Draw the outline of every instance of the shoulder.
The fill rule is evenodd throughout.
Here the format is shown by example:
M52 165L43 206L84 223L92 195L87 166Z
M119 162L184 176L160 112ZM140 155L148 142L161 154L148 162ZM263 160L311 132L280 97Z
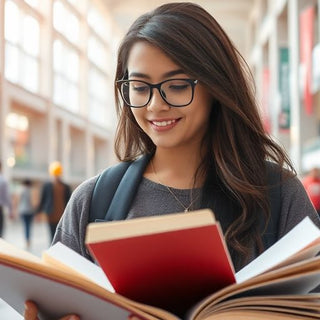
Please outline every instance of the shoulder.
M73 192L70 200L73 201L81 201L81 202L85 201L90 200L94 189L99 179L100 181L103 176L103 181L104 179L106 184L111 183L112 174L115 173L120 172L122 168L126 167L130 164L127 162L120 162L105 169L100 173L88 179L83 182L78 186L76 188Z
M307 216L309 216L316 225L320 227L320 222L319 217L312 204L307 194L304 186L302 182L295 173L279 166L279 165L268 161L266 165L268 178L268 183L271 188L271 196L276 199L279 206L279 224L279 237L283 236L297 224Z
M269 185L277 188L277 192L280 192L282 200L287 199L289 200L296 196L300 196L305 199L306 193L304 187L301 180L297 177L296 173L284 168L273 162L267 161L266 164L267 176Z
M93 177L88 179L83 182L75 189L70 198L68 202L61 220L58 225L55 236L53 240L53 244L59 241L66 245L82 255L87 257L87 253L84 244L86 227L88 223L92 193L98 176Z
M90 200L92 193L99 175L97 175L95 176L90 178L86 180L76 187L71 196L70 201L73 202L82 202Z
M280 228L280 237L286 233L307 216L320 228L320 222L319 217L312 204L301 181L298 177L292 177L284 180L284 181L281 187L281 205Z
M282 188L282 192L284 196L297 196L301 195L303 198L306 194L305 189L301 180L296 176L291 176L293 177L286 177L283 181Z

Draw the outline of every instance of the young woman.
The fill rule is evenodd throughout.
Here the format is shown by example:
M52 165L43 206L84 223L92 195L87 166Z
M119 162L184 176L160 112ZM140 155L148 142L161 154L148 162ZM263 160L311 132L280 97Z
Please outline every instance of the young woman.
M283 150L265 133L259 115L247 66L225 33L213 17L199 6L191 3L169 3L143 15L134 22L120 45L115 82L117 109L120 118L115 143L115 151L120 161L132 161L143 155L149 155L150 159L127 215L127 219L147 215L157 215L195 210L208 207L213 210L222 227L235 266L237 270L261 253L268 246L282 236L307 215L319 226L317 215ZM60 241L90 259L84 245L85 232L88 219L91 196L97 176L83 183L74 193L58 226L54 242ZM268 244L263 237L273 211L272 219L276 221L276 235ZM269 193L273 187L277 194Z

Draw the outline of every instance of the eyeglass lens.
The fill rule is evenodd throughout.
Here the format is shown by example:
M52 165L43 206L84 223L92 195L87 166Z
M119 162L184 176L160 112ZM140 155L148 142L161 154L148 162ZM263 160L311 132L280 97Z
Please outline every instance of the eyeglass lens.
M190 104L192 100L193 96L193 86L188 79L171 79L173 80L168 80L158 85L154 85L159 91L162 97L169 105L176 106L184 106ZM153 91L152 85L148 84L148 83L136 80L129 80L121 84L121 93L124 100L127 104L133 107L141 107L147 105L151 99Z

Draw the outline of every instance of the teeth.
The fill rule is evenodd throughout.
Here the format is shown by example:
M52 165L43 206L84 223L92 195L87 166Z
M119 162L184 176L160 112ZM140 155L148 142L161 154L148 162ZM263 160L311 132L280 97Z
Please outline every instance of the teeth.
M170 125L176 122L176 120L171 120L167 121L153 121L152 123L157 126L162 127Z

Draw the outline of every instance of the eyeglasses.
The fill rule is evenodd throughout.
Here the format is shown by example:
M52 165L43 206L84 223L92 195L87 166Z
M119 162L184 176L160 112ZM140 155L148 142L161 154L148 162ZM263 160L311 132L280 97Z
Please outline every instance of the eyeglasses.
M187 79L169 79L156 84L151 84L147 82L139 80L120 80L116 81L119 90L122 98L126 104L130 107L137 108L145 107L150 101L152 97L154 88L158 89L159 92L163 100L169 105L173 107L183 107L189 105L193 101L194 93L194 89L199 80Z

